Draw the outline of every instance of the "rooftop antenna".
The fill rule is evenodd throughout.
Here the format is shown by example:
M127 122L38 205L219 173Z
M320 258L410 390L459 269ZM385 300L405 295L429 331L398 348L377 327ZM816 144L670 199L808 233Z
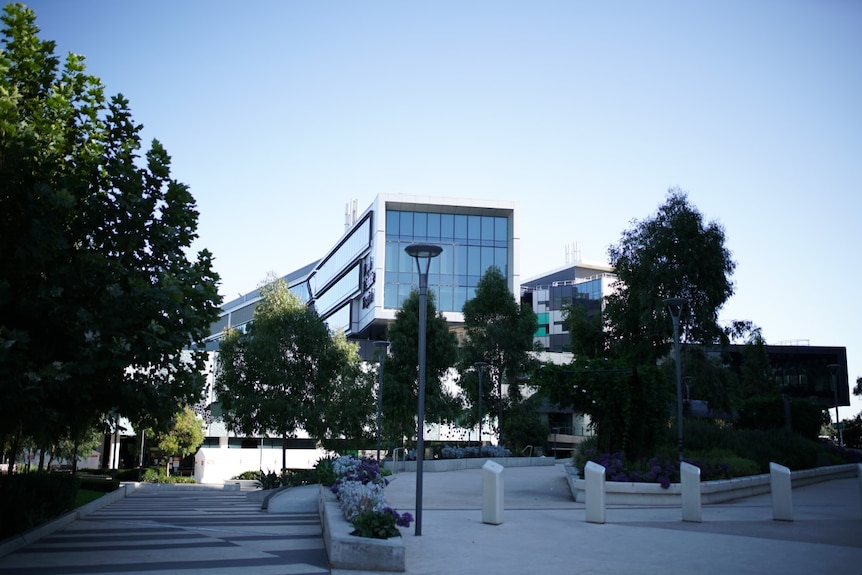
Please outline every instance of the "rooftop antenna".
M358 217L358 199L354 199L345 204L345 232L349 230L355 223Z
M570 265L574 265L582 261L582 255L581 246L580 242L573 242L565 244L566 254L566 258L565 262L567 266Z

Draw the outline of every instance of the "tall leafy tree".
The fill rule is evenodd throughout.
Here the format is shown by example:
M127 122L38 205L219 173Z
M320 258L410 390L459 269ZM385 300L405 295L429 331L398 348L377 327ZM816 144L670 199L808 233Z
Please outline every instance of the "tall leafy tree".
M212 270L212 256L204 249L192 258L187 254L196 234L198 212L188 188L170 177L170 158L157 140L141 158L140 126L133 123L127 102L120 94L107 100L99 79L86 73L83 56L69 54L62 67L53 42L39 39L34 12L18 3L4 7L0 69L0 227L0 330L0 435L6 435L14 453L22 435L78 435L94 425L103 414L116 409L136 421L144 414L163 414L176 408L177 403L193 403L202 390L203 355L183 349L203 337L218 314L217 276Z
M587 306L579 302L577 302L563 306L564 320L564 326L570 334L571 350L575 356L582 356L594 359L607 356L607 336L604 329L602 314L600 308L591 314Z
M682 340L689 343L717 343L726 336L718 322L718 311L734 292L730 277L736 266L726 245L723 227L715 222L705 223L702 215L688 200L686 193L677 188L671 188L665 202L654 216L633 223L633 227L623 232L620 242L609 248L609 259L619 279L616 291L607 298L605 310L613 354L628 357L635 363L651 363L667 354L672 343L672 325L663 301L671 297L685 297L688 301L681 316L680 331Z
M282 278L271 278L260 289L262 299L256 309L250 329L245 334L235 330L228 331L220 345L215 389L226 422L230 428L248 435L276 434L285 438L295 436L300 429L322 442L347 436L354 438L370 433L367 429L373 407L370 379L362 370L356 345L347 342L343 335L334 336L313 307L309 307L292 293Z
M321 432L320 439L325 447L333 449L338 445L347 445L357 449L371 442L376 423L375 417L377 408L375 390L377 383L375 370L369 370L359 354L359 345L348 340L342 331L337 331L333 337L333 345L339 367L330 395L320 407Z
M170 457L176 457L183 458L197 451L204 439L203 423L190 407L186 407L175 414L162 431L150 431L150 439L166 458L166 472L170 474Z
M387 329L387 337L390 342L390 354L386 360L384 372L383 413L383 425L385 437L389 445L401 445L404 439L411 441L416 437L417 429L419 295L417 290L413 290ZM451 422L457 413L457 399L443 384L443 379L457 358L457 344L455 335L450 332L445 317L436 311L434 292L428 292L426 311L426 351L425 422Z
M463 305L465 336L461 343L461 357L459 363L462 387L470 405L478 405L478 378L473 366L475 362L482 361L488 364L483 380L483 416L496 410L498 433L502 442L502 423L504 403L503 386L508 386L508 399L516 403L522 400L518 378L528 372L532 362L530 352L534 347L533 338L538 326L536 315L530 307L520 305L506 283L506 279L497 267L490 267L481 278L477 287L475 296Z

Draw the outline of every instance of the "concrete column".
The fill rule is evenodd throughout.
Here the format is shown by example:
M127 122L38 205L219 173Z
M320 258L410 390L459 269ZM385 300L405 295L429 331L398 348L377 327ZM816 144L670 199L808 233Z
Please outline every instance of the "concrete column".
M483 466L483 498L482 519L483 523L498 525L503 522L503 509L504 495L503 478L502 474L503 470L503 466L493 461L489 460Z
M681 487L682 511L682 520L692 522L702 522L701 488L700 483L701 469L683 461L680 465Z
M791 474L789 468L775 463L771 462L770 467L771 492L773 508L773 516L774 520L785 521L793 521L792 495Z
M586 519L587 522L604 524L606 520L605 491L605 467L590 461L585 466Z

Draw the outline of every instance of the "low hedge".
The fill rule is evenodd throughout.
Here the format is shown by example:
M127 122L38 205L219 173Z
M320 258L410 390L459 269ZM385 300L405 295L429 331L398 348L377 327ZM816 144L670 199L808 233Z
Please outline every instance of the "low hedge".
M30 529L55 518L69 511L73 508L80 481L78 477L70 474L48 473L26 473L28 474L0 475L0 517L4 518L0 524L0 538L4 538Z

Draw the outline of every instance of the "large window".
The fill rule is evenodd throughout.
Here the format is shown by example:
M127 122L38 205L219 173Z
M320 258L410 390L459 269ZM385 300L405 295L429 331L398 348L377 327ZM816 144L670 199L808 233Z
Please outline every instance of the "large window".
M443 252L431 261L429 272L429 291L434 293L438 311L461 311L464 303L475 295L475 288L488 267L496 266L506 278L509 274L509 218L504 216L495 216L389 210L386 214L386 250L384 290L384 307L392 309L400 308L412 289L418 285L415 260L405 253L404 248L413 243L421 242L434 243L442 246Z

